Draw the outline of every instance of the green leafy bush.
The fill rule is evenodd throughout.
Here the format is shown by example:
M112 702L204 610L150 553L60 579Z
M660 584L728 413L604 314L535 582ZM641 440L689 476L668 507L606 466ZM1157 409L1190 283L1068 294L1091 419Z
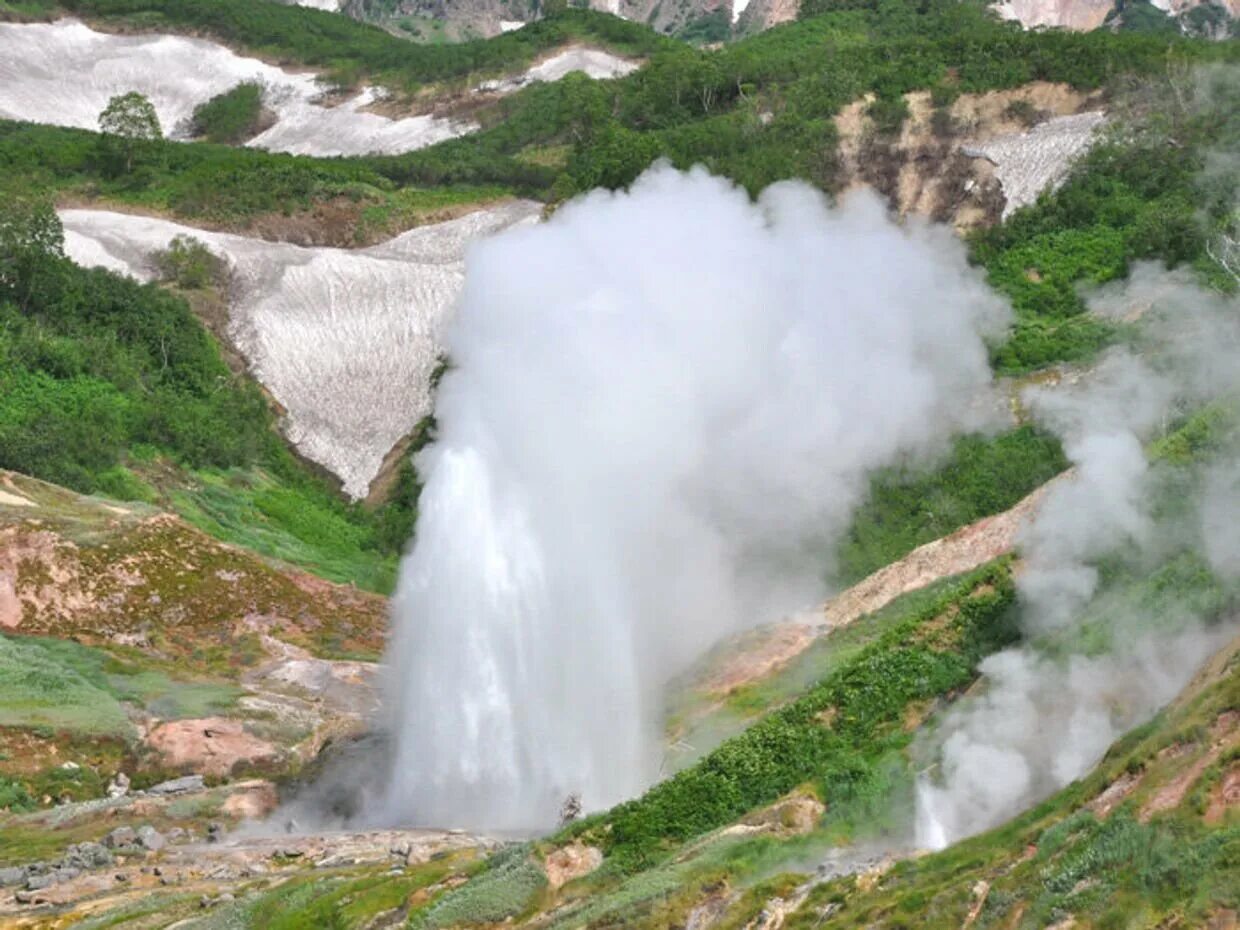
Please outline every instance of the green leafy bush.
M473 877L468 883L447 893L425 908L412 914L408 925L419 930L437 930L441 928L499 923L519 915L547 884L546 876L539 864L535 862L528 843L509 847L491 857L485 870Z
M202 242L188 235L177 235L172 239L167 248L156 252L152 257L162 281L190 290L202 289L223 284L227 273L225 263Z
M194 109L191 121L191 131L194 136L213 143L238 144L251 138L261 132L263 117L262 87L254 82L243 82L230 90L222 93L199 105Z

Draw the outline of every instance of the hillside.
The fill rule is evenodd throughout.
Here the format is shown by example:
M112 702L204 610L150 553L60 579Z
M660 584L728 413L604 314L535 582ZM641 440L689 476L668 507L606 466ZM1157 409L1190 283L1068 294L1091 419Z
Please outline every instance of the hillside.
M1111 928L1234 927L1240 794L1240 470L1239 45L1209 5L1115 9L964 2L603 4L592 10L490 2L198 0L0 0L0 927L825 930L830 927ZM128 92L141 127L100 120Z

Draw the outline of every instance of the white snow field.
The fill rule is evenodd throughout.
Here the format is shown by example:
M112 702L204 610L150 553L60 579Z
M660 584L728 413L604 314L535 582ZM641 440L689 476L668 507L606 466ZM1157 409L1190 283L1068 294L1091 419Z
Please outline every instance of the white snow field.
M299 451L340 478L349 497L363 498L389 452L432 408L430 380L437 363L441 328L463 283L465 249L472 240L538 217L541 205L519 200L471 213L451 221L417 228L379 245L363 250L311 248L201 230L158 219L98 210L61 210L67 255L81 265L106 267L148 281L154 276L150 253L163 248L178 234L191 235L229 262L233 275L229 335L256 377L288 412L282 428Z
M343 0L294 0L294 4L326 11L339 11L343 4Z
M1054 117L1024 132L1005 135L962 146L961 151L968 156L985 158L995 165L995 173L1006 199L1003 214L1004 219L1018 208L1034 203L1041 192L1058 185L1064 178L1073 161L1093 144L1095 132L1105 120L1105 114L1099 110L1077 114Z
M183 139L194 107L244 81L258 81L265 86L264 101L276 116L276 124L247 144L268 150L322 156L406 152L476 130L475 124L428 115L392 119L362 110L381 96L382 91L371 87L337 107L324 107L314 102L323 92L315 74L288 72L253 58L241 57L218 43L172 35L121 36L97 32L80 22L66 19L51 23L0 23L0 117L92 129L97 128L99 114L113 95L137 90L152 99L166 135Z
M611 79L625 76L638 68L640 64L625 59L600 49L574 46L564 49L517 76L483 82L477 87L478 91L487 92L510 93L532 83L556 81L573 72L582 72L593 79Z

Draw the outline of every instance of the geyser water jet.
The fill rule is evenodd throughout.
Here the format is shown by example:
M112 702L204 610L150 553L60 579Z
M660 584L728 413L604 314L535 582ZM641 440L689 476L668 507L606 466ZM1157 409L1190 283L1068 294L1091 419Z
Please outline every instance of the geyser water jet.
M380 817L389 821L496 829L543 828L554 822L564 796L578 792L588 810L637 794L658 772L660 691L666 680L722 634L816 601L835 540L864 491L869 470L943 447L952 430L976 424L978 395L991 381L983 337L1005 323L1005 309L967 265L962 246L946 231L918 223L898 227L873 195L855 194L834 210L809 186L787 182L768 189L757 203L723 179L660 165L623 193L596 192L565 206L544 224L510 231L474 246L467 258L466 287L446 340L453 366L441 383L437 404L438 439L417 462L425 481L415 545L403 563L396 599L387 702L394 751Z

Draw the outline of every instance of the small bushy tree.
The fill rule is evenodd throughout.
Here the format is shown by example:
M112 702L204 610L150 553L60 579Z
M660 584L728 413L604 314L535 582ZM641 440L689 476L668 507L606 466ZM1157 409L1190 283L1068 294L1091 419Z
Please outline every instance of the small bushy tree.
M52 270L63 257L63 227L51 203L44 199L34 199L0 191L0 297L7 291L21 308L25 309L40 279Z
M126 174L131 171L134 153L142 143L164 138L158 115L153 104L146 96L135 91L120 95L113 96L99 116L99 126L102 133L118 140L124 153Z
M185 289L198 290L225 283L227 272L224 262L202 242L188 235L175 236L166 249L155 252L152 257L163 281Z

